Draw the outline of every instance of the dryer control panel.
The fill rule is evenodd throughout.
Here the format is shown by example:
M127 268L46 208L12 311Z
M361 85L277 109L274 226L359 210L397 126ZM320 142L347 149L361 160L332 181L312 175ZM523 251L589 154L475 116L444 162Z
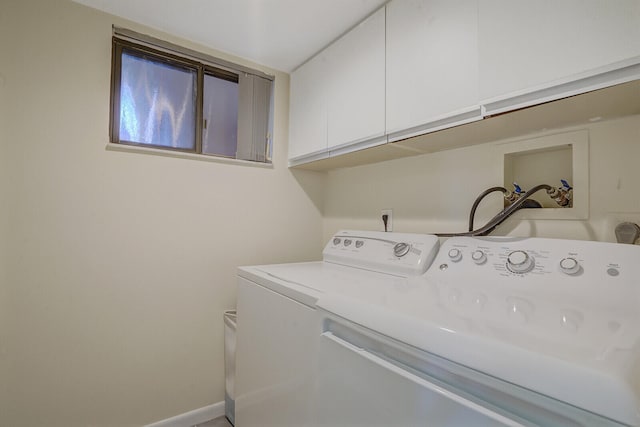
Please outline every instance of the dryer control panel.
M548 340L556 339L556 351L568 342L565 334L569 333L586 348L616 341L616 346L632 345L637 338L638 310L640 306L640 246L588 241L539 238L478 237L452 237L442 244L441 249L425 277L437 289L441 299L441 305L452 311L489 322L492 326L511 330L515 336L528 337L529 342L536 342L529 333Z
M323 260L327 262L362 268L374 271L402 276L413 276L423 274L430 265L438 252L439 240L436 236L420 234L343 230L335 234L326 245L323 254Z
M608 281L624 273L634 275L636 261L640 255L640 246L598 242L540 238L482 237L452 237L444 243L437 259L439 270L445 271L451 268L454 275L468 274L476 280L494 280L499 277L517 278L528 282L542 280L568 281L572 277L580 277L584 280Z

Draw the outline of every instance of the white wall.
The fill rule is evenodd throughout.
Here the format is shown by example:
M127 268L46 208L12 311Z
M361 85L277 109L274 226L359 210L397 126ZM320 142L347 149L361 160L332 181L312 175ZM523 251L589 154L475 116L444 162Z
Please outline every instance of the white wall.
M9 200L10 182L10 171L11 163L8 158L9 142L7 134L9 103L7 99L6 78L0 65L0 414L4 414L7 410L8 386L7 378L10 373L8 355L9 314L7 269L8 269L7 255L9 250L8 239L8 210L10 206ZM11 39L7 33L6 16L0 7L0 64L4 62L4 57L9 50L9 43ZM2 423L2 415L0 415L0 425Z
M0 396L11 410L0 412L0 425L29 426L143 425L223 400L223 310L235 306L235 273L237 265L314 259L320 255L322 243L322 199L323 174L289 171L286 165L288 114L288 75L270 70L276 77L274 168L253 167L107 150L112 23L258 68L262 67L140 27L65 0L11 0L0 3L2 51L0 71L5 83L0 84L3 174L10 173L10 199L3 197L1 224L9 220L11 235L2 237L2 253L10 254L7 286L0 287L0 302L9 294L13 317L9 320L2 305L0 325L13 324L10 350L11 376L0 381L10 387L10 396ZM282 238L283 231L306 239ZM7 366L2 345L0 355L1 367Z
M502 154L497 147L501 141L363 166L330 171L328 175L324 223L325 240L340 228L381 229L380 210L386 208L393 208L394 231L435 233L440 232L462 232L467 230L469 211L474 200L484 189L503 184ZM589 159L590 203L588 220L521 220L522 212L518 212L493 233L497 235L533 236L614 241L613 227L621 220L631 220L640 224L640 168L637 163L640 158L640 115L563 129L568 130L587 129L589 133ZM476 226L482 225L501 209L501 196L494 194L483 201L476 216ZM558 129L530 137L559 133Z

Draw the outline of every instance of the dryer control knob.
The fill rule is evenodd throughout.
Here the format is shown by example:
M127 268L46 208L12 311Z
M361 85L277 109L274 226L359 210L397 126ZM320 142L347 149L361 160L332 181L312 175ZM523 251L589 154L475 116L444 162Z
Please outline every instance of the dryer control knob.
M580 265L576 259L571 257L563 258L559 263L560 271L568 275L573 275L577 274L580 270Z
M507 267L511 272L518 273L526 273L530 271L534 268L535 264L534 258L530 256L524 251L518 250L510 253L507 258Z
M396 244L393 249L394 251L394 255L397 257L402 257L406 255L409 251L411 246L407 243L403 242Z
M461 260L462 258L462 253L459 249L455 248L453 248L449 250L448 255L450 259L454 262L457 262Z
M487 261L487 257L485 253L481 250L476 250L472 253L471 257L475 264L479 265L483 264Z

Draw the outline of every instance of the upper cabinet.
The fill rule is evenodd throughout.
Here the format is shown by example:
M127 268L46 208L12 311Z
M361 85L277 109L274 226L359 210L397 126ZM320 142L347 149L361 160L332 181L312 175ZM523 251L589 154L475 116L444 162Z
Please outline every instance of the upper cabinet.
M491 116L631 81L640 79L640 0L393 0L291 74L289 165L293 166L472 122Z
M382 142L386 142L384 125L385 113L385 12L382 8L333 44L326 51L330 70L328 74L330 80L328 94L328 148L332 149L366 140L378 139Z
M387 35L386 44L387 66L386 91L386 129L391 141L422 133L481 119L478 89L478 0L393 0L387 6Z
M385 109L384 103L385 91L385 14L382 8L292 73L290 99L290 135L289 160L292 165L328 156L330 150L338 153L345 150L350 151L386 142L384 125Z
M324 153L327 148L327 94L328 80L327 76L328 64L325 53L321 52L296 70L291 76L290 83L290 107L289 160L302 156L308 157L312 161L312 155Z
M613 1L591 0L479 0L478 41L481 103L486 106L488 114L511 110L593 90L638 78L638 67L640 51L640 0L617 0Z

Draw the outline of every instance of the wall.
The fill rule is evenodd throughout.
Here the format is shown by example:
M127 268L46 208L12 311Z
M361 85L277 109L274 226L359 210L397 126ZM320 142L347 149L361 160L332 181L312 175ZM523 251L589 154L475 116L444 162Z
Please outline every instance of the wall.
M7 412L8 388L8 383L7 379L10 371L8 358L9 322L8 282L7 275L8 263L7 259L9 247L8 245L9 195L10 188L9 184L11 163L8 159L9 146L6 131L9 122L8 115L10 111L7 97L6 78L3 71L4 66L0 65L0 425L2 425L2 414ZM2 64L10 48L9 39L6 29L7 18L0 7L0 64Z
M2 159L10 164L11 199L3 198L3 220L10 220L12 235L2 239L2 251L10 251L7 291L12 305L11 377L6 381L11 390L7 410L0 411L0 426L107 426L143 425L223 400L223 310L235 306L235 273L237 265L316 259L321 253L323 174L288 171L286 163L288 116L288 75L268 69L276 75L274 168L263 168L107 150L112 23L263 70L260 66L162 34L64 0L11 0L0 3L2 51ZM305 235L306 239L282 239L282 231L291 236ZM7 325L3 306L0 324ZM4 102L12 104L9 116Z
M498 147L504 140L490 143L363 166L330 171L328 175L324 225L325 240L340 228L381 229L380 210L387 208L393 208L394 231L417 232L459 232L467 230L469 210L476 197L487 188L503 184L502 155ZM640 156L640 115L531 135L531 137L546 135L568 130L587 129L589 133L589 159L590 203L588 220L521 220L521 213L517 213L493 233L497 235L534 236L614 241L613 227L621 220L631 220L640 224L640 199L637 194L640 175L637 160ZM476 215L476 226L482 225L501 209L501 196L494 194L483 201Z

